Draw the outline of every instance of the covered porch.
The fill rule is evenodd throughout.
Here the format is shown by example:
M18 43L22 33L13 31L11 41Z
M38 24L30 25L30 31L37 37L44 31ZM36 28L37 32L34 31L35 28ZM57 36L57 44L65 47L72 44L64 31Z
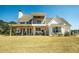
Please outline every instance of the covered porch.
M15 35L23 35L21 36L26 35L47 35L48 33L48 26L44 25L45 24L40 25L39 23L39 25L31 24L33 25L29 24L30 25L22 24L11 24L9 25L10 27L10 36L12 36L12 30L15 29Z

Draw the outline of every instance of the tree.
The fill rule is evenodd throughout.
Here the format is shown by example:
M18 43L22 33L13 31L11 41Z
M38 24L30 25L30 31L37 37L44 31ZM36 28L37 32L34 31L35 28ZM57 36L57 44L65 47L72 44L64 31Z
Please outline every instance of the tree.
M11 21L7 24L16 24L16 22L12 21Z
M8 24L15 24L17 23L13 21L7 22L6 22L2 20L0 20L0 34L7 35L9 34L9 31L10 29ZM14 32L13 31L13 33L14 33Z

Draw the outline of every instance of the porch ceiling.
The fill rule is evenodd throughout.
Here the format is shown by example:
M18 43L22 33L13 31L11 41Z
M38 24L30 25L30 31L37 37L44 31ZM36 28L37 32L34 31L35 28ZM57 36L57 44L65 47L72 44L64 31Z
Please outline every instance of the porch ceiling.
M57 24L53 24L50 26L55 27L59 27L64 25Z
M46 26L46 24L32 24L32 26Z
M9 24L9 26L16 27L25 26L23 27L28 26L46 26L46 24Z
M9 24L9 26L14 26L12 27L21 26L33 26L30 24Z

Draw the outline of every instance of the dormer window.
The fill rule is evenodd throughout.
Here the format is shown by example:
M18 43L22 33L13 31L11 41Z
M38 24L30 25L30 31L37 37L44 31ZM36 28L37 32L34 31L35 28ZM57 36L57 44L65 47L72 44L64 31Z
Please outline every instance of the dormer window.
M20 22L20 24L25 24L25 22Z
M26 22L26 24L29 24L29 22Z

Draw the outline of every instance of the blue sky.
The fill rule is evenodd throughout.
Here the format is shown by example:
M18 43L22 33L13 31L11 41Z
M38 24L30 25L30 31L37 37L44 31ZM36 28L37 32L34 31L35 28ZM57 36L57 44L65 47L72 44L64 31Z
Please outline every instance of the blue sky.
M6 21L16 21L18 16L18 10L21 9L24 14L29 14L33 12L43 12L47 13L47 17L53 18L53 17L57 15L58 16L63 18L67 21L73 26L71 27L77 28L78 27L79 29L79 6L77 5L0 5L0 19Z

